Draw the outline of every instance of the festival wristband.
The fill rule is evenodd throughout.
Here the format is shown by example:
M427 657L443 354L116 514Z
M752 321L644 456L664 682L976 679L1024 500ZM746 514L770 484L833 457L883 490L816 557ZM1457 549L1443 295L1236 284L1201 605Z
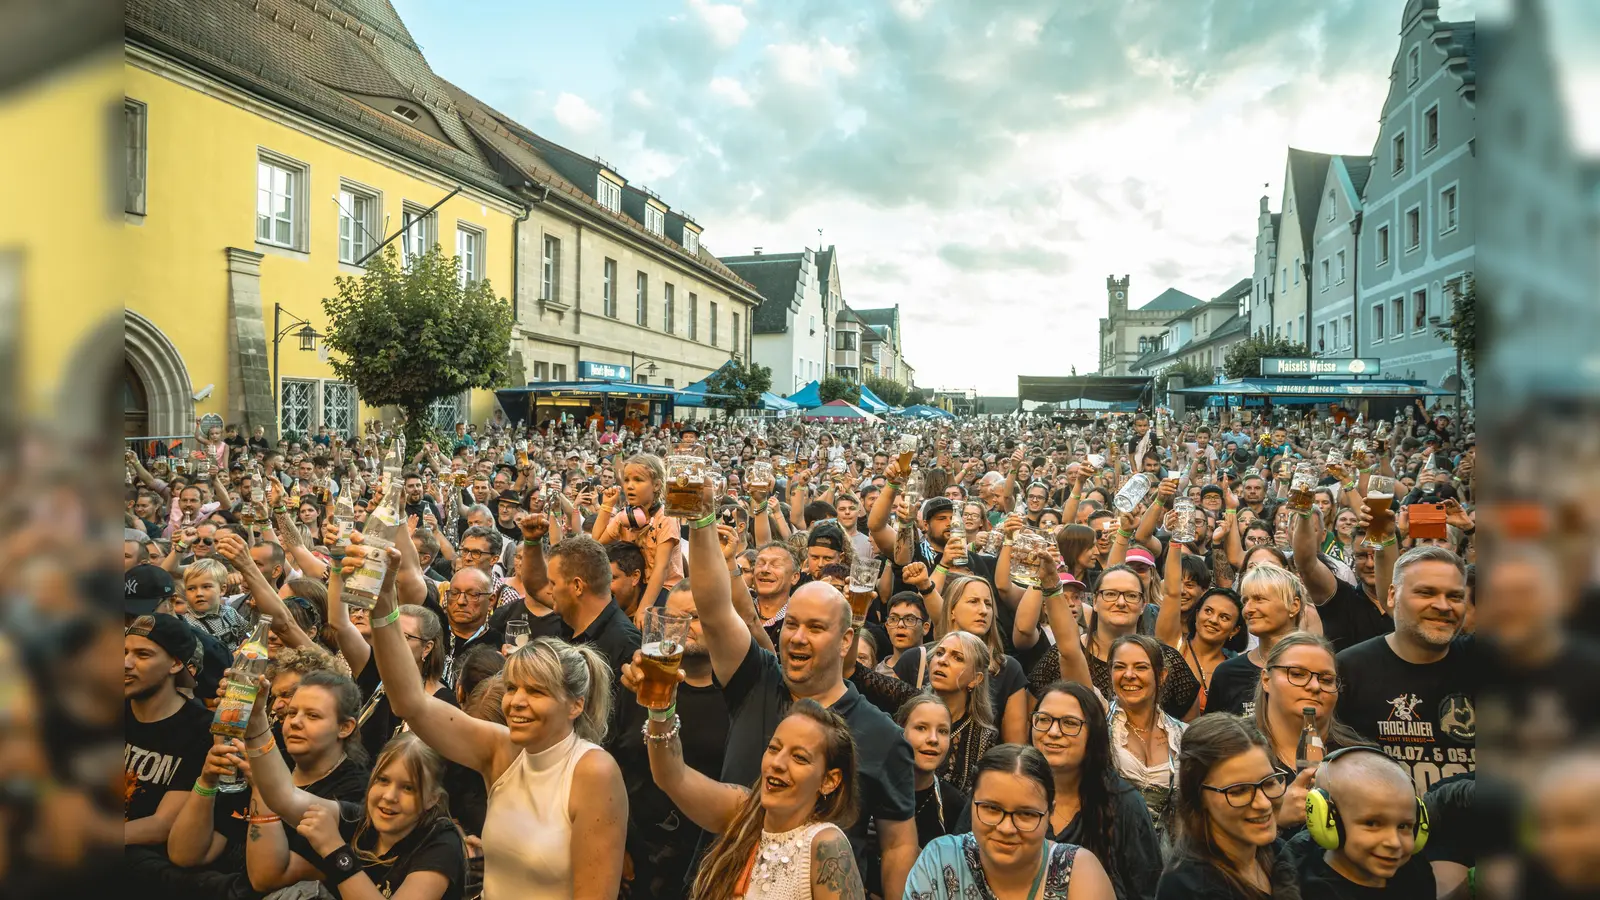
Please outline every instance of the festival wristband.
M1116 536L1125 539L1131 539L1134 534L1130 531L1119 528L1116 533Z
M281 816L274 814L266 815L252 815L247 818L248 824L269 824L281 821Z
M893 490L899 491L903 488L902 484L890 481L885 481L885 487L895 489Z
M319 866L325 877L324 884L333 887L362 871L361 867L348 844L343 844L332 852L323 857Z
M533 547L541 547L540 540L524 538L522 542L524 546Z
M204 797L213 797L218 794L219 790L217 787L204 787L197 779L192 788L193 793L197 794Z
M1050 591L1043 593L1043 598L1047 600L1059 596L1064 593L1064 589L1059 585Z
M1383 539L1378 542L1378 549L1382 549L1394 546L1397 544L1397 538L1392 535Z
M934 572L936 574L948 574L948 568L944 564L940 564L935 567Z
M690 523L690 527L697 530L713 525L716 521L716 515L713 513Z
M388 615L381 618L372 620L369 627L376 629L389 626L394 624L399 618L399 610L398 607Z
M676 700L667 708L663 710L656 710L652 709L648 710L648 716L651 720L660 721L665 721L673 718L676 714Z

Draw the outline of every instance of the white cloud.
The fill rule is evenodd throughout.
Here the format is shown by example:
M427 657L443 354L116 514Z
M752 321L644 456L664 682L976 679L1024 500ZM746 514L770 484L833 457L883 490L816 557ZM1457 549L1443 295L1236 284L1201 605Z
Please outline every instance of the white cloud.
M852 75L858 70L850 48L832 43L825 37L817 42L810 44L793 43L771 44L766 49L779 78L791 84L805 86L816 86L822 83L824 74Z
M598 129L602 123L602 116L582 98L574 94L563 92L558 97L553 110L554 116L559 123L573 133L582 135L591 133Z
M752 102L750 95L737 79L725 76L719 76L712 79L709 85L710 92L736 106L747 107L751 106Z
M719 47L726 48L737 45L749 22L742 10L735 6L711 3L707 0L689 0L689 8L709 30L713 40Z
M932 5L933 0L893 0L893 7L898 14L905 18L913 20L921 19L927 12Z

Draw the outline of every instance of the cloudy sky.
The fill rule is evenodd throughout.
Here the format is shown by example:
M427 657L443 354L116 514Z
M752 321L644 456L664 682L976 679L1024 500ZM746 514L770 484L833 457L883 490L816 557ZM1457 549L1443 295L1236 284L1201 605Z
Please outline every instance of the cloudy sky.
M393 0L435 70L552 140L607 161L704 225L706 245L722 256L837 244L845 300L860 309L901 304L907 354L923 386L975 388L985 394L1015 394L1015 375L1093 371L1107 274L1130 275L1133 306L1173 286L1205 300L1250 274L1258 198L1265 192L1278 209L1286 146L1346 154L1370 154L1396 45L1403 0L590 0L567 2ZM1567 59L1581 56L1575 35L1600 33L1600 2L1550 0ZM1577 123L1584 143L1600 150L1600 114ZM1600 90L1596 72L1573 70L1571 93ZM1471 17L1470 0L1442 0L1445 19Z

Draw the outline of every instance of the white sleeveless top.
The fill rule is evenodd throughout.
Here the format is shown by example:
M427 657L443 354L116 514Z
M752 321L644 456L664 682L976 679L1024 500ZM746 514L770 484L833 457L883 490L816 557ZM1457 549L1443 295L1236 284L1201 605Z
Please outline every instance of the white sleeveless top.
M484 900L540 900L572 897L573 890L569 797L573 772L580 757L601 747L572 734L565 740L535 755L522 751L488 791L486 820L481 834L484 854Z
M773 833L763 830L747 891L742 897L750 900L810 900L812 893L810 877L810 865L813 838L824 829L839 831L836 826L826 822L813 822L783 833Z

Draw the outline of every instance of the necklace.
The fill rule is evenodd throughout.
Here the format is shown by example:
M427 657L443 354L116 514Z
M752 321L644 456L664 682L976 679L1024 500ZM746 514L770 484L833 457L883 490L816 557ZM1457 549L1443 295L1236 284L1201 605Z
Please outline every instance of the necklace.
M340 765L344 762L347 757L345 753L341 752L336 760L324 771L317 774L314 778L307 776L306 784L314 784L326 777Z

